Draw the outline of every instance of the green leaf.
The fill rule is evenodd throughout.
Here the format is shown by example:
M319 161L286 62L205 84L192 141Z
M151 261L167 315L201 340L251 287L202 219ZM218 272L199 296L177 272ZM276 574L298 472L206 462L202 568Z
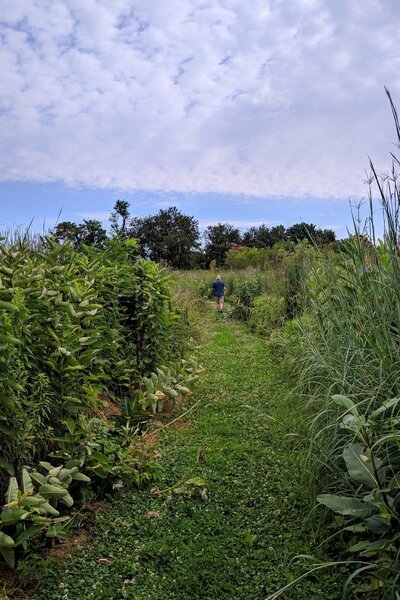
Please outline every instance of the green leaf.
M21 345L22 344L21 340L18 339L13 336L6 334L0 334L0 343L5 344Z
M11 437L15 436L16 432L16 431L4 423L0 422L0 432L1 432L6 435Z
M59 511L53 507L50 503L46 502L42 504L41 504L39 508L40 515L41 514L48 514L57 517L60 515Z
M362 541L349 548L349 552L358 552L361 556L366 557L370 557L380 553L386 550L391 544L393 540L387 539L383 539L372 542L368 541Z
M343 528L343 531L348 531L354 533L362 533L366 531L366 526L362 524L358 523L360 524L351 525Z
M76 427L76 421L75 421L71 419L65 419L61 421L63 425L65 425L71 435L74 434ZM70 397L65 397L62 399L68 398L70 401ZM78 401L79 403L81 402L79 401Z
M8 475L13 476L14 474L14 469L11 463L10 463L4 459L0 458L0 468L4 469L8 474Z
M346 463L347 470L352 479L358 483L366 486L370 488L375 488L379 486L373 471L373 466L371 462L365 454L363 446L360 444L353 444L343 449L343 457Z
M10 477L8 488L6 494L6 504L11 504L9 503L13 502L18 499L19 489L17 479L14 477Z
M10 508L2 511L0 517L2 523L7 526L14 525L24 518L23 517L30 513L21 508Z
M343 428L347 429L356 433L358 433L359 432L362 425L360 418L348 413L343 416L342 423Z
M78 472L73 474L72 477L73 480L85 482L90 483L91 481L90 477L89 477L82 473Z
M61 498L67 495L68 491L64 488L60 486L48 484L47 484L40 486L39 491L40 495L41 495L45 498Z
M28 469L23 468L22 471L22 475L23 491L25 492L33 486L32 480L27 470Z
M186 484L193 484L200 487L208 487L208 482L204 479L200 477L193 477L185 481Z
M23 532L15 541L15 545L16 547L26 542L44 528L44 525L37 523L39 524L34 524L32 525L24 531Z
M67 490L67 494L60 498L60 501L64 504L69 507L72 507L74 503L74 501L71 495L70 495Z
M13 548L7 547L2 546L0 541L0 551L4 558L8 566L13 569L15 566L15 552Z
M22 385L16 381L11 377L6 377L5 381L10 387L16 391L20 392L24 392L24 389Z
M184 395L190 394L190 392L189 388L186 387L178 384L175 387L176 390L180 393Z
M359 416L359 414L356 406L352 400L346 396L337 394L333 396L332 397L333 401L338 405L344 408L349 412L355 416Z
M337 513L344 515L359 517L366 517L371 516L376 509L373 505L352 497L339 496L328 494L322 494L317 497L317 501Z
M14 304L10 302L2 301L0 301L0 310L6 310L14 312L19 312L19 307Z
M61 539L68 539L69 535L61 525L53 525L48 528L46 532L46 536L49 537Z
M368 422L374 422L378 416L387 410L394 407L395 406L400 402L400 398L393 398L393 399L383 402L381 406L377 409L371 413L368 419Z
M4 558L7 564L10 568L14 568L15 564L15 557L14 548L15 544L13 539L9 536L0 531L0 552Z
M36 494L34 495L27 496L21 500L21 506L23 507L27 506L28 507L36 507L44 504L45 502L45 498L39 495L40 494Z
M395 476L394 476L389 483L388 487L390 491L391 490L395 490L400 488L400 474L399 474Z
M366 524L369 530L376 534L382 534L387 533L390 528L390 522L381 515L378 514L371 517L366 520Z
M48 471L49 471L55 468L55 467L48 462L44 461L40 461L39 464Z
M11 537L7 535L2 532L0 532L0 548L12 548L15 546L15 542L14 541Z
M48 482L47 481L46 477L42 474L36 471L31 471L30 474L31 478L37 483L40 485L44 485Z
M178 396L177 392L173 389L167 386L164 386L163 384L162 388L163 392L165 392L166 395L171 398L175 398Z

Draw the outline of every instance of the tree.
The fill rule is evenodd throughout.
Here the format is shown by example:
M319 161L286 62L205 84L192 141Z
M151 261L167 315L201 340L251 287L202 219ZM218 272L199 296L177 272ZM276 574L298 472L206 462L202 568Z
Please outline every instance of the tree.
M265 224L262 224L258 227L252 227L243 234L243 244L246 246L260 248L271 247L275 244L284 239L285 235L285 229L282 225L276 226L272 228L268 228Z
M82 244L89 245L95 245L102 246L106 239L106 232L103 228L100 221L96 220L87 220L85 219L82 224L77 224L69 221L65 221L57 224L52 233L59 242L71 241L75 248Z
M111 214L109 219L111 223L111 228L119 235L125 236L127 232L130 216L129 207L130 205L128 201L124 200L117 200L114 206L113 212Z
M311 242L315 240L316 226L312 224L309 224L301 222L293 225L286 230L286 238L293 242L301 241L305 240Z
M102 226L101 222L97 220L91 219L88 220L84 219L83 224L79 226L80 230L81 237L80 242L86 245L93 245L102 246L107 238L106 230Z
M303 223L299 223L292 226L286 230L286 238L294 242L305 240L318 245L325 245L335 241L336 236L333 230L327 229L321 229L312 224Z
M319 245L326 245L332 243L336 241L336 235L334 231L330 229L317 229L316 232L316 243Z
M80 226L75 223L69 221L65 221L57 224L52 233L56 239L60 242L71 241L75 248L79 244L80 240L81 231Z
M241 234L239 229L230 224L225 224L219 223L216 225L208 226L205 232L204 237L206 243L205 248L206 261L208 265L212 260L215 260L218 267L222 266L224 264L227 252L231 243L240 244L242 243Z
M142 247L144 256L157 262L164 261L174 268L180 269L189 267L191 263L191 252L199 247L199 237L198 222L193 217L183 214L174 206L167 209L161 209L157 215L132 219L129 230L129 236L136 238Z

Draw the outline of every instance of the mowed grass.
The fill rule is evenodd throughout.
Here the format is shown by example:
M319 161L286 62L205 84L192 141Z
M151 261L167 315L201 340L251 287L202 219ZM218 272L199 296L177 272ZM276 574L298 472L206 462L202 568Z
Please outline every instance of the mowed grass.
M104 599L161 600L167 599L248 600L264 599L305 571L292 560L295 555L311 553L311 533L306 519L309 509L299 484L302 466L302 458L297 437L291 434L296 428L296 406L284 399L288 391L277 366L269 355L264 340L249 333L245 327L213 312L204 320L205 344L202 352L206 373L198 385L193 401L202 400L181 426L164 430L159 442L161 473L157 484L160 489L171 487L191 473L207 481L207 491L202 493L203 486L184 486L180 493L153 494L148 491L124 491L110 501L106 509L98 513L89 539L73 551L69 559L48 558L37 565L34 571L25 568L25 578L35 577L36 589L28 596L37 600L47 599L74 600ZM318 577L303 579L282 596L291 600L340 598L340 588L337 573L322 572Z

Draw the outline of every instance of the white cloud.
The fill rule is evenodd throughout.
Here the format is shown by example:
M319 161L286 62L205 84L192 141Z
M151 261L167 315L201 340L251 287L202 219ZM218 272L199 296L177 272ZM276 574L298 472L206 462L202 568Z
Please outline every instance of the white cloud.
M365 194L362 178L368 152L384 166L394 133L383 89L385 84L397 95L400 91L400 40L397 29L397 3L393 0L300 0L175 0L115 0L111 3L104 0L33 0L28 2L0 0L2 23L0 62L3 84L0 94L0 130L3 152L0 180L64 181L69 184L149 190L238 193L257 196L295 196L344 197Z

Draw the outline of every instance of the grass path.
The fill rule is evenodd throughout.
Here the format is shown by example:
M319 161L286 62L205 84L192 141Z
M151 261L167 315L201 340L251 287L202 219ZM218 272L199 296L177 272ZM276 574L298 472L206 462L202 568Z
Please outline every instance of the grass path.
M293 555L309 553L310 536L305 519L307 507L296 483L302 465L294 437L289 436L296 411L283 401L287 392L263 340L250 334L243 325L231 322L214 313L205 323L208 331L202 359L207 370L195 393L195 401L201 398L201 403L190 415L190 424L165 431L160 439L161 477L158 485L161 489L175 484L195 467L195 475L208 481L207 499L196 486L184 487L179 494L155 495L145 491L123 493L97 516L92 537L66 561L46 560L39 570L40 582L39 591L31 598L40 599L78 600L103 599L162 600L166 599L251 600L263 599L301 573L291 561ZM324 574L322 580L304 580L282 597L292 600L339 598L339 588L334 575Z

